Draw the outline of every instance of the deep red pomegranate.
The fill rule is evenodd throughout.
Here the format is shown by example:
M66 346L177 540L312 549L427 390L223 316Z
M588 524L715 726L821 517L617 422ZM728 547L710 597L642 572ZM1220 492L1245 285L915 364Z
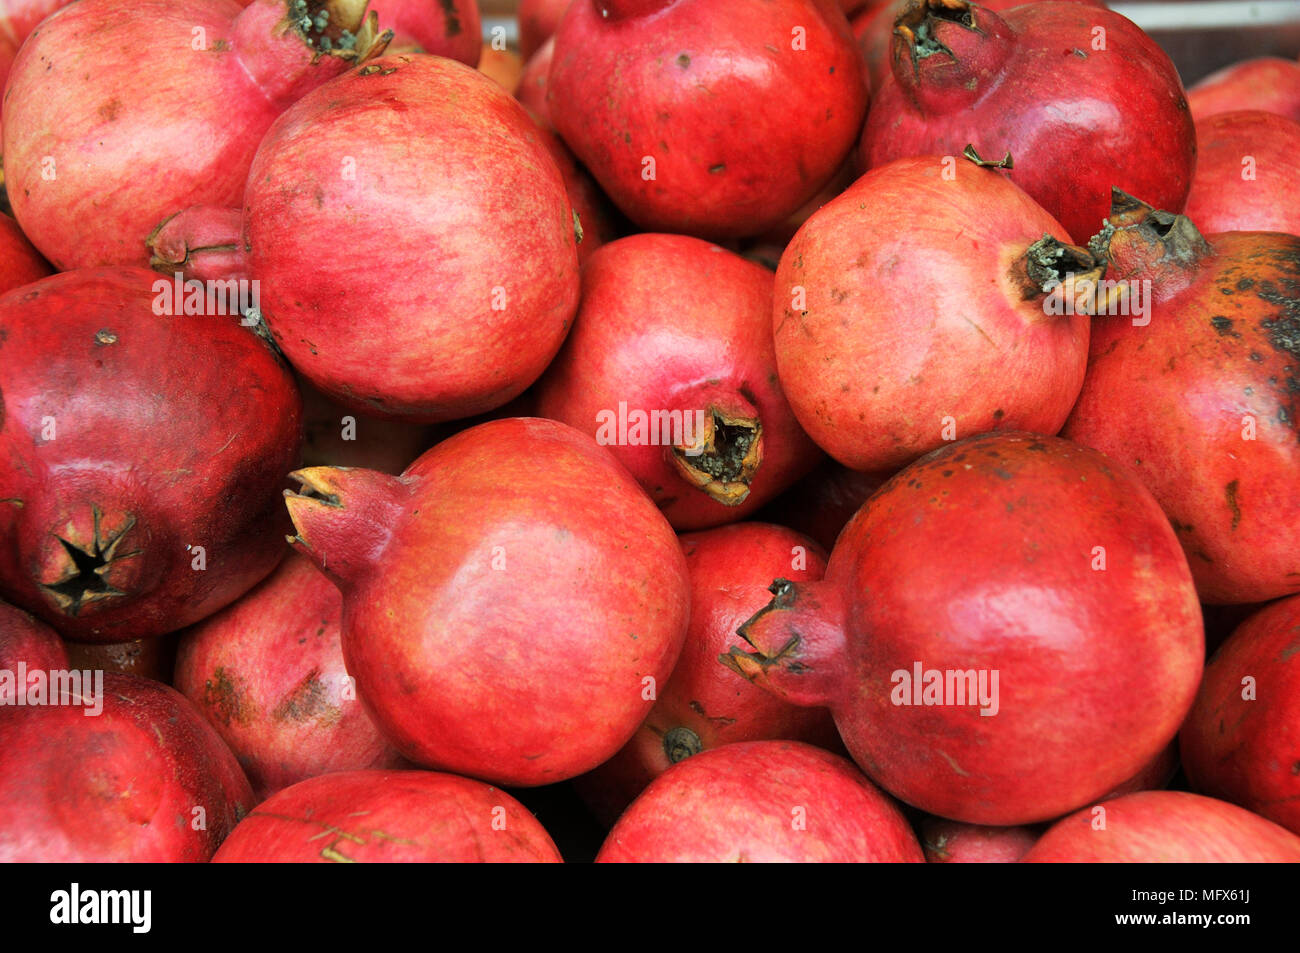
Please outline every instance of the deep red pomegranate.
M469 416L503 405L534 381L559 349L575 311L579 285L575 217L561 175L527 112L498 85L473 69L445 58L414 54L385 56L302 98L277 121L256 153L245 198L242 239L229 209L194 208L172 219L154 238L155 268L169 270L180 265L200 277L232 268L230 244L248 275L262 283L261 311L276 341L295 368L335 400L367 414L427 423ZM322 260L321 248L347 248L347 252Z
M303 399L304 431L303 466L335 466L362 467L397 475L440 438L446 428L421 425L369 416L352 410L332 400L299 375L295 375Z
M51 268L26 238L15 221L6 215L0 214L0 294L29 283L51 274Z
M815 195L833 176L853 146L866 109L867 94L861 58L845 18L834 0L772 0L757 5L750 0L575 0L558 29L549 85L550 118L565 140L619 208L645 231L681 232L711 238L757 234L777 224Z
M25 682L30 687L41 680L40 672L48 672L68 668L68 656L63 644L54 631L29 614L16 607L0 601L0 708L14 704L20 694L25 696L26 692L19 688L20 682Z
M1293 596L1270 605L1243 623L1209 662L1197 699L1180 735L1183 764L1193 789L1233 802L1300 834L1300 596Z
M1178 743L1175 739L1131 777L1113 788L1098 800L1102 801L1143 790L1157 790L1166 788L1178 770Z
M1195 176L1183 213L1205 234L1232 231L1270 231L1300 234L1300 123L1276 114L1257 110L1218 113L1197 119L1198 159Z
M173 282L139 268L105 268L59 274L0 296L0 388L5 410L0 432L0 594L45 620L64 636L90 642L121 642L171 632L227 605L268 574L286 551L278 494L297 461L301 442L300 399L286 365L254 328L242 326L229 297L189 288L177 299Z
M1155 863L1227 863L1300 862L1300 837L1269 821L1229 803L1182 791L1150 791L1137 793L1094 807L1086 808L1054 824L1024 857L1023 862L1113 863L1118 862Z
M643 720L677 660L689 617L689 585L684 557L670 526L626 471L589 437L553 420L514 418L484 423L441 442L397 478L366 470L315 468L296 473L305 491L287 498L301 547L343 590L343 649L346 666L382 732L402 754L422 765L521 787L548 783L586 772L616 753Z
M754 652L735 650L721 660L745 676L795 703L830 706L845 744L863 770L893 795L932 814L977 824L1010 826L1051 819L1097 798L1144 767L1172 740L1194 696L1203 664L1203 633L1191 576L1175 535L1151 495L1130 474L1098 453L1057 438L1000 432L973 437L936 451L901 472L872 497L839 537L822 583L774 582L775 599L740 628Z
M792 414L778 380L770 326L772 287L770 272L717 246L686 236L641 233L612 243L598 251L583 270L581 306L573 333L536 388L540 414L566 423L592 436L632 472L676 529L694 529L742 519L808 471L820 456Z
M851 470L828 458L811 473L784 492L760 512L759 517L788 527L811 537L828 551L832 549L840 532L866 501L892 474L882 475Z
M520 51L525 59L531 58L555 32L570 4L571 0L519 0L517 13Z
M953 439L995 429L1024 429L1053 435L1064 422L1082 384L1088 349L1088 315L1074 305L1076 295L1050 291L1070 272L1078 272L1078 290L1098 275L1086 250L1069 246L1067 231L1003 174L958 157L905 158L871 171L809 218L785 251L777 271L773 321L779 376L797 418L814 441L841 463L857 470L894 470Z
M1153 209L1120 193L1108 227L1093 243L1108 260L1107 281L1150 283L1150 311L1144 319L1116 316L1094 318L1089 369L1079 400L1061 434L1102 451L1135 471L1161 504L1184 547L1204 603L1257 602L1300 591L1300 412L1300 237L1269 233L1229 232L1204 239L1190 220Z
M1199 81L1188 91L1187 100L1193 117L1198 123L1215 114L1245 110L1262 110L1300 121L1300 62L1276 57L1259 57L1245 60L1222 69Z
M71 667L134 675L171 684L175 662L177 638L172 634L116 643L90 643L67 641L65 645Z
M964 0L923 0L905 11L894 31L892 76L877 90L859 147L863 168L875 168L903 156L956 155L969 143L983 156L1014 156L1012 179L1083 243L1103 225L1113 185L1174 211L1182 210L1196 162L1195 133L1178 73L1167 55L1131 21L1108 10L1074 2L1033 2L998 14Z
M927 815L920 824L920 838L926 861L930 863L1013 863L1019 861L1038 839L1042 829L1022 827L1000 827L973 825Z
M13 67L5 94L3 154L7 189L15 215L34 245L60 270L112 264L148 264L147 238L161 220L193 204L238 205L255 149L277 115L305 92L382 49L387 39L364 12L365 0L259 0L242 10L231 0L80 0L48 18L23 47Z
M479 66L482 43L482 25L477 0L370 0L369 9L377 14L380 27L394 31L391 47L396 51L419 51L457 60L471 67Z
M514 95L544 128L553 129L554 125L550 117L548 97L549 75L554 52L554 38L547 40L525 63L524 70Z
M847 760L809 745L790 741L759 741L721 746L675 765L654 781L614 826L597 857L597 862L923 862L923 857L915 836L898 808Z
M342 600L338 588L305 557L293 554L268 579L236 603L186 631L180 641L173 685L194 703L239 758L259 801L298 781L331 772L400 766L401 759L384 740L359 701L355 685L345 669L341 647Z
M186 699L164 684L128 675L108 674L83 686L78 672L77 690L58 694L67 703L0 707L0 862L83 863L116 862L205 862L253 804L252 792L233 755Z
M796 707L737 679L716 663L719 654L744 643L735 635L737 627L768 601L767 586L775 575L802 581L820 580L825 566L825 554L814 540L772 524L740 523L681 536L691 584L690 623L683 650L670 679L660 689L654 707L632 738L614 757L575 782L585 800L608 827L648 783L679 761L725 744L774 739L797 740L839 749L838 736L827 710Z
M546 831L521 803L502 790L471 779L432 771L370 771L341 772L305 780L279 792L252 811L238 826L213 859L217 863L253 862L306 863L380 862L387 863L561 862L561 856Z

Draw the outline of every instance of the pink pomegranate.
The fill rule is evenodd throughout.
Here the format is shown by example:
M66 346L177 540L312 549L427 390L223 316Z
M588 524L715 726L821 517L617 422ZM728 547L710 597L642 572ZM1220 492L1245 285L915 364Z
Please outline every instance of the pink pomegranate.
M571 0L518 0L518 22L520 50L525 59L532 57L555 32L570 4Z
M843 13L834 0L773 0L756 5L752 0L575 0L558 29L549 85L550 117L565 140L619 208L643 230L687 233L710 238L755 235L777 224L814 196L833 176L848 155L861 126L868 99L861 58Z
M394 31L391 47L396 51L417 51L457 60L471 67L478 67L480 59L482 30L477 0L370 0L369 9L376 14L380 27Z
M44 18L67 4L71 0L0 0L0 93L2 93L13 62L24 41ZM0 171L0 184L4 181Z
M398 767L402 760L388 746L358 700L355 685L344 667L340 630L342 603L338 588L307 559L296 554L282 564L274 574L238 602L186 631L180 642L173 684L200 710L234 752L246 772L259 801L288 786L314 776L338 771Z
M51 274L51 268L25 237L17 223L6 215L0 214L0 294L29 283Z
M1205 234L1232 231L1272 231L1300 235L1300 132L1300 122L1257 109L1213 114L1197 120L1198 164L1184 213Z
M193 204L238 205L256 148L277 114L307 91L384 48L388 36L379 35L373 15L365 16L365 0L260 0L241 10L233 0L78 0L49 17L18 53L5 91L3 152L7 188L15 216L35 246L61 271L100 265L148 264L146 241L161 220Z
M1011 826L1051 819L1097 798L1140 770L1172 740L1194 697L1204 661L1201 619L1186 558L1157 503L1129 472L1097 453L1057 438L997 432L969 438L934 452L898 474L872 497L839 537L822 583L774 582L775 599L739 630L755 651L731 650L722 660L740 674L795 703L830 706L842 738L857 763L888 792L927 812L974 824Z
M233 755L187 700L166 685L129 675L107 674L83 684L80 671L74 681L61 682L58 704L0 706L0 861L32 863L169 862L205 862L253 804L252 792Z
M1034 845L1041 833L1041 829L1022 827L998 827L967 824L938 817L925 817L920 824L920 838L927 863L1015 863Z
M958 154L969 143L983 156L1014 156L1012 178L1082 244L1103 225L1113 185L1174 211L1181 210L1191 184L1196 158L1195 134L1181 83L1171 59L1133 23L1115 12L1076 2L1040 2L1018 6L1000 15L966 0L921 0L901 16L894 31L892 76L877 90L859 147L863 168L873 169L904 156Z
M874 787L850 762L820 749L794 741L759 741L721 746L679 763L658 777L632 805L614 827L596 859L604 863L631 862L922 862L923 856L911 828L891 800Z
M15 704L19 695L26 695L26 691L19 688L20 682L25 682L30 689L42 679L41 672L47 673L68 668L68 656L63 644L54 631L29 614L16 607L0 602L0 708Z
M1188 91L1187 98L1190 110L1197 124L1214 114L1247 110L1263 110L1300 122L1300 63L1276 57L1259 57L1245 60L1224 68L1199 81Z
M1118 315L1094 318L1091 362L1081 395L1061 434L1079 443L1097 448L1133 470L1160 503L1182 541L1203 602L1256 602L1300 592L1300 495L1292 491L1300 479L1300 418L1295 397L1300 390L1300 288L1296 281L1300 237L1268 233L1229 232L1204 239L1189 219L1157 211L1120 193L1107 230L1093 243L1108 260L1107 278L1149 290L1146 316Z
M545 784L586 772L613 755L634 733L677 660L688 623L689 585L684 558L670 526L626 471L589 437L553 420L511 418L478 425L437 445L397 478L367 470L315 468L298 472L304 491L286 498L301 549L338 583L343 592L343 653L361 697L386 738L406 757L425 766L517 786Z
M59 274L0 296L0 386L5 409L0 445L0 593L73 639L112 643L156 636L192 623L232 602L269 573L286 551L278 499L287 474L297 463L301 440L300 400L291 376L280 358L253 327L243 327L229 296L181 286L139 268L105 268Z
M1300 594L1277 602L1254 615L1241 625L1210 661L1195 704L1181 732L1182 759L1193 789L1241 805L1300 835Z
M1057 287L1073 271L1080 292L1101 274L1085 249L1069 246L1067 231L1003 174L957 156L907 158L872 170L809 218L788 246L777 269L773 321L779 376L797 418L814 441L842 464L857 470L892 471L955 438L996 429L1022 429L1054 435L1066 418L1083 382L1088 346L1088 315Z
M1183 791L1150 791L1137 793L1094 807L1086 808L1054 824L1024 857L1023 862L1113 863L1118 862L1155 863L1227 863L1300 862L1300 837L1269 821L1232 804Z

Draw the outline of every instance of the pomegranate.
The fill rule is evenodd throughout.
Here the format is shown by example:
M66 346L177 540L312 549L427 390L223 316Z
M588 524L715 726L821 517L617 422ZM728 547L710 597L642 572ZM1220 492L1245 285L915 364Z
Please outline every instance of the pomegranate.
M518 0L518 24L520 52L525 59L531 58L555 32L570 4L570 0Z
M439 438L442 428L407 423L359 414L335 402L304 379L296 375L303 401L305 439L303 453L303 466L337 466L362 467L398 475Z
M560 174L527 113L493 81L464 65L440 57L414 54L385 56L300 99L272 127L253 162L243 216L243 239L230 209L194 208L163 225L153 241L155 267L169 271L180 265L199 278L240 266L262 286L261 310L273 336L293 366L333 399L367 414L428 423L476 415L509 402L537 378L559 348L576 309L578 291L577 224ZM322 264L322 247L347 248L347 253Z
M799 708L738 680L716 663L718 655L732 646L745 644L735 635L736 627L768 601L767 585L775 575L803 582L821 579L826 555L815 542L797 533L771 524L739 523L680 537L690 577L690 622L682 655L645 721L617 755L577 781L584 798L608 827L646 785L671 765L700 752L735 742L780 739L804 741L826 747L839 747L838 736L827 710Z
M1095 799L1136 773L1171 741L1194 696L1203 665L1203 632L1191 576L1176 537L1152 496L1127 472L1098 453L1057 438L997 432L969 438L932 453L895 476L872 497L839 537L822 583L774 582L775 599L739 629L754 651L733 650L721 659L740 674L797 704L827 705L854 760L884 789L926 812L974 824L1011 826L1051 819Z
M20 691L18 687L20 680L25 680L29 689L42 680L39 672L49 673L54 670L67 669L69 664L65 647L54 631L27 613L0 601L0 708L15 704Z
M1300 126L1300 122L1257 109L1214 114L1197 120L1198 164L1184 213L1205 234L1232 231L1272 231L1300 235Z
M1242 61L1222 69L1199 81L1188 91L1187 98L1190 110L1197 123L1215 114L1245 110L1262 110L1300 121L1300 63L1276 57L1260 57Z
M548 98L549 75L554 51L554 38L547 40L526 62L515 93L516 97L545 129L554 129L554 124L550 118Z
M1279 826L1232 804L1183 791L1149 791L1131 794L1100 806L1086 808L1060 821L1050 828L1024 857L1023 862L1247 863L1300 861L1300 838Z
M645 231L683 232L709 238L758 234L777 224L814 196L833 176L848 155L861 125L868 98L862 63L844 15L833 0L772 0L758 5L749 0L575 0L558 29L549 85L550 116L563 138L620 209Z
M69 641L65 644L71 667L140 676L170 684L176 657L176 638L170 634L151 638L115 643L86 643Z
M1133 469L1161 504L1185 548L1203 602L1259 602L1300 591L1300 431L1300 237L1269 233L1230 232L1204 239L1188 219L1157 211L1120 193L1106 229L1093 244L1109 260L1108 279L1139 290L1150 281L1149 311L1143 319L1118 316L1095 318L1087 379L1062 436L1100 450Z
M1077 272L1078 288L1100 276L1087 251L1069 245L1066 231L1018 187L998 172L955 157L908 158L872 170L809 218L787 248L777 269L774 315L776 356L781 380L797 418L814 441L842 464L857 470L895 470L955 437L997 429L1024 429L1053 435L1065 420L1082 384L1088 351L1088 317L1055 290L1068 272Z
M813 467L819 454L790 411L777 377L770 325L772 286L769 272L719 247L685 235L639 234L612 243L598 251L583 270L581 309L569 341L536 387L539 413L589 433L626 465L676 529L695 529L745 518Z
M24 41L44 18L71 0L0 0L0 93L2 93L14 60ZM0 188L0 205L4 204L4 193ZM0 169L0 185L3 185L3 173Z
M597 862L922 862L923 856L912 830L896 806L846 760L810 745L789 741L758 741L721 746L675 765L650 784L615 825L597 857Z
M1274 603L1242 624L1209 662L1195 705L1180 734L1182 758L1192 788L1239 805L1300 834L1300 656L1300 594Z
M50 267L28 241L15 221L0 213L0 294L29 283L52 273Z
M275 573L238 602L184 632L177 655L174 685L200 710L234 752L246 772L259 801L288 786L317 775L346 770L396 767L401 763L358 702L355 687L343 664L340 627L342 602L338 588L301 555L295 555L281 564Z
M384 862L561 862L560 854L542 825L516 800L504 791L471 779L436 772L367 770L332 774L305 780L279 792L253 810L238 826L213 859L217 863L250 862Z
M347 669L382 733L403 755L422 765L516 786L547 784L586 772L613 755L633 734L676 661L688 623L689 585L684 557L668 523L618 462L584 435L552 420L513 418L487 422L451 437L422 456L398 478L366 470L315 468L295 473L305 491L286 500L297 531L296 542L343 590L343 651Z
M241 10L232 0L79 0L46 19L19 52L5 90L3 148L7 190L17 219L35 246L60 270L112 264L147 264L146 239L161 219L196 204L237 205L256 147L278 113L308 90L383 49L387 35L378 35L374 15L364 15L365 0L261 0Z
M377 14L379 25L394 32L391 48L405 52L417 51L457 60L471 67L479 66L482 43L482 29L477 0L370 0L369 9Z
M0 706L0 862L82 863L109 862L205 862L253 804L251 788L231 753L188 701L171 688L148 679L113 673L90 679L79 672L62 681L54 703Z
M878 90L859 145L863 168L874 168L907 155L956 154L970 143L984 156L1014 156L1013 179L1082 243L1100 228L1106 215L1112 185L1179 212L1191 186L1196 157L1195 133L1181 83L1171 59L1129 19L1108 10L1074 2L1040 2L1017 6L1001 15L965 0L922 0L903 13L894 31L892 75Z
M866 501L892 474L886 475L853 471L828 458L815 470L771 502L761 513L760 517L796 530L809 536L827 550L832 549L841 530Z
M1041 833L1040 829L1023 827L996 827L966 824L937 817L925 817L920 824L920 838L926 861L930 863L1015 863L1036 843Z
M626 231L625 222L587 171L577 163L576 159L560 138L543 121L534 117L538 127L538 136L555 161L563 179L566 193L573 208L578 239L578 263L583 264L600 248Z
M40 617L66 637L92 642L121 642L174 631L230 603L270 572L286 551L277 499L287 474L297 462L301 438L300 401L291 376L271 347L238 317L223 315L230 298L194 286L177 293L172 282L135 267L61 273L0 296L0 389L5 405L0 445L0 594Z
M1178 744L1176 738L1133 776L1113 788L1099 799L1103 801L1139 791L1164 789L1170 782L1178 770Z

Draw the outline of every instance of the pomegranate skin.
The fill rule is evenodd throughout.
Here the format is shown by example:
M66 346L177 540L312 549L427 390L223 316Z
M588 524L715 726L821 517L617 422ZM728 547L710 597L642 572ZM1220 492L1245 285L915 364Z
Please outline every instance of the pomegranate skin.
M1300 265L1300 237L1271 233L1229 232L1203 239L1190 222L1136 203L1122 207L1118 201L1109 243L1109 279L1151 281L1149 325L1135 327L1128 316L1095 317L1089 369L1081 395L1061 435L1100 450L1133 470L1162 506L1185 549L1203 603L1261 602L1300 591L1300 497L1294 490L1300 479L1300 420L1295 396L1300 387L1300 291L1295 284Z
M749 0L578 0L571 5L555 36L555 49L549 82L550 117L561 135L615 203L641 230L684 233L712 239L758 234L780 223L827 184L852 149L866 110L868 95L861 57L842 11L832 0L775 0L756 5Z
M900 810L847 760L806 744L789 741L760 741L726 745L677 763L653 782L615 825L595 860L599 863L730 862L924 862L920 847Z
M177 639L171 634L150 638L117 643L90 643L69 641L65 644L70 667L133 675L171 684L175 664Z
M583 271L582 302L573 333L536 388L538 413L588 433L627 467L677 530L697 529L745 518L809 470L820 456L791 413L778 381L769 323L772 289L770 272L724 249L687 236L639 234L613 242L596 253ZM676 412L679 422L662 415ZM636 414L645 418L638 431Z
M1182 761L1193 789L1239 805L1300 834L1300 660L1300 596L1293 596L1273 604L1246 620L1210 660L1195 704L1180 734Z
M982 435L952 444L902 471L872 497L839 537L822 584L774 583L775 600L740 628L756 652L732 652L722 660L736 671L799 704L829 704L848 751L868 775L893 795L929 813L974 824L1008 826L1049 820L1096 799L1138 772L1172 740L1195 695L1205 655L1201 617L1185 556L1154 498L1127 472L1098 453L1057 438L1009 433ZM973 703L945 672L984 673L983 698ZM932 681L926 672L938 672L948 695L922 693Z
M1014 863L1020 860L1038 839L1041 830L1022 827L995 827L966 824L937 817L928 816L922 820L920 827L921 843L927 863Z
M360 414L332 400L300 376L296 375L304 407L304 431L303 466L342 466L367 468L398 475L441 437L443 428L412 424Z
M510 401L538 377L560 347L576 309L579 285L574 216L558 169L525 111L494 82L468 67L442 57L388 55L304 97L280 118L262 143L250 174L243 221L250 274L262 282L262 311L275 339L294 367L335 400L367 414L430 423L482 413ZM319 251L323 243L349 250L322 267ZM409 141L421 141L427 148L409 150ZM340 173L349 158L354 177Z
M963 1L925 0L907 20L913 36L894 35L892 75L878 88L859 146L861 162L869 169L908 155L958 155L968 143L985 157L1014 156L1012 178L1082 244L1102 226L1114 186L1173 211L1180 211L1190 188L1196 159L1195 133L1181 83L1171 59L1131 21L1111 11L1073 2L1028 3L999 14ZM916 58L915 45L926 35L952 52ZM1092 44L1104 35L1105 51L1096 51Z
M324 863L328 862L441 863L561 862L560 854L542 825L510 794L480 782L448 774L420 771L372 771L337 773L309 779L277 793L252 811L228 838L212 861L216 863Z
M102 712L94 718L81 703L24 707L0 706L0 862L205 862L253 804L252 792L233 755L187 700L166 685L134 676L105 673L98 697Z
M83 270L53 276L0 296L0 387L5 409L0 435L0 594L46 621L66 638L103 643L125 642L173 631L228 605L269 573L286 551L279 495L287 473L296 465L301 443L301 406L292 376L270 346L235 315L156 315L155 280L171 284L141 268Z
M26 238L15 221L0 213L0 294L50 275L52 271L50 267Z
M550 420L511 418L480 424L435 446L398 478L363 470L316 468L295 475L312 494L287 496L299 546L343 589L343 649L347 669L356 679L358 692L384 735L404 756L424 766L518 787L546 784L582 774L612 756L629 739L650 708L655 687L666 682L679 654L689 618L689 583L684 557L669 524L631 478L607 452L573 429Z
M554 124L550 117L548 97L549 75L554 53L554 41L552 37L546 41L526 62L517 88L514 95L543 128L554 130Z
M274 574L238 602L186 631L180 640L173 685L197 707L239 759L259 801L288 786L311 777L339 771L398 767L401 758L389 747L361 705L344 665L341 644L342 599L336 586L306 558L296 554L284 561Z
M865 473L849 469L828 458L812 472L774 500L758 515L762 518L808 535L829 552L843 528L872 494L884 484L892 474Z
M1261 231L1300 234L1300 122L1258 109L1214 114L1197 120L1198 158L1196 173L1183 213L1205 234L1233 231Z
M1194 120L1198 123L1215 114L1245 110L1263 110L1300 122L1300 63L1276 57L1260 57L1245 60L1222 69L1202 79L1188 91L1187 100Z
M1022 860L1028 863L1229 863L1300 862L1300 837L1265 819L1229 803L1182 791L1150 791L1135 793L1094 808L1086 808L1058 822L1045 833ZM1104 830L1094 827L1104 817Z
M527 60L533 56L556 31L570 4L570 0L520 0L517 14L521 55Z
M0 682L0 707L14 704L17 693L18 666L21 662L29 673L28 686L40 679L34 672L68 669L69 665L67 651L55 632L35 618L17 607L0 602L0 672L10 673L9 677Z
M840 463L857 470L892 472L945 443L945 439L998 429L1056 433L1064 422L1083 382L1090 336L1087 314L1050 314L1032 250L1044 237L1057 250L1070 239L1064 228L1002 174L959 158L933 156L903 159L871 171L809 218L783 253L776 275L773 321L777 365L791 408L811 438ZM1061 277L1051 267L1042 274Z
M597 250L624 233L626 223L614 208L610 201L587 171L579 165L571 152L559 137L542 120L538 119L538 135L556 163L562 175L566 192L577 220L577 229L580 236L576 247L580 265L585 263Z
M394 30L394 36L390 46L395 52L413 50L456 60L472 67L478 67L482 48L482 29L477 0L370 0L369 9L376 13L381 28Z

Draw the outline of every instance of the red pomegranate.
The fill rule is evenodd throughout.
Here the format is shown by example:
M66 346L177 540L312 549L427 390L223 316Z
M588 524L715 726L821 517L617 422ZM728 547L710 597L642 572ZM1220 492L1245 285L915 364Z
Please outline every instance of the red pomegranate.
M177 640L173 633L149 638L116 643L88 643L68 641L65 645L71 667L139 676L170 684L175 664Z
M1300 834L1300 594L1277 602L1247 619L1220 648L1207 666L1197 700L1180 734L1182 758L1191 787L1206 794L1233 802Z
M205 862L253 804L252 792L233 755L188 701L169 687L147 679L111 673L82 682L82 672L60 685L57 704L0 705L0 862L81 863L120 862Z
M605 863L632 862L923 862L923 857L913 832L897 807L846 760L810 745L789 741L759 741L721 746L677 764L658 777L628 809L610 833L595 860Z
M1203 602L1259 602L1300 591L1300 427L1300 282L1300 237L1269 233L1230 232L1204 239L1188 219L1157 211L1120 193L1107 230L1093 243L1108 260L1107 279L1150 289L1149 311L1143 319L1117 316L1094 318L1090 362L1082 393L1061 435L1103 452L1131 468L1158 499L1185 548Z
M907 158L870 171L806 222L788 246L777 269L773 319L779 376L797 418L814 441L842 464L858 470L895 470L952 439L995 429L1023 429L1053 435L1064 422L1083 382L1088 347L1088 315L1055 289L1073 271L1080 291L1100 274L1086 250L1069 246L1067 232L1026 194L998 172L954 156Z
M1179 212L1191 185L1196 157L1195 134L1181 82L1170 58L1133 23L1117 13L1076 2L1042 2L1020 5L1000 15L966 0L922 0L902 14L894 31L892 76L877 90L859 147L863 167L871 169L907 155L956 155L969 143L983 156L1014 156L1013 179L1082 243L1103 225L1113 185Z
M1098 800L1103 801L1139 791L1164 789L1170 782L1178 770L1178 743L1175 739L1130 778L1116 786Z
M625 223L610 201L587 171L578 163L570 150L545 122L535 117L538 127L537 134L555 161L563 179L566 193L572 205L578 239L577 250L579 263L584 264L599 248L615 239L626 230Z
M640 233L612 243L595 254L582 274L582 302L576 325L565 346L537 386L538 412L588 433L630 470L676 529L695 529L745 518L815 465L818 453L793 416L777 378L770 326L772 288L770 272L717 246L686 236Z
M0 214L0 294L29 283L51 274L51 268L25 237L15 221L6 215Z
M526 62L515 95L521 104L525 106L543 128L554 129L554 124L550 118L548 97L549 75L554 53L554 38L547 40Z
M1181 791L1144 791L1080 811L1053 825L1024 857L1023 862L1113 863L1118 862L1155 863L1211 863L1300 862L1300 837L1269 821L1229 803Z
M471 779L436 772L371 770L337 773L309 779L282 790L260 805L241 822L212 860L217 863L255 862L308 863L380 862L385 863L561 862L560 854L544 828L520 803L504 791Z
M803 582L821 579L826 555L814 541L782 527L758 523L739 523L680 537L690 577L690 624L680 658L644 723L616 756L576 781L584 798L608 827L649 782L683 759L730 743L776 739L797 740L839 749L838 736L827 710L796 707L737 679L717 663L718 654L744 644L735 634L737 627L768 601L767 584L777 575Z
M62 642L54 631L29 614L16 607L0 602L0 708L15 704L19 694L26 696L26 691L19 689L20 682L24 682L31 688L43 678L37 672L48 672L69 668L68 655Z
M518 21L520 51L525 59L531 58L555 32L570 4L571 0L519 0L517 13Z
M259 801L288 786L311 777L337 771L397 767L402 763L394 750L388 746L358 700L355 685L344 667L340 630L342 602L338 588L307 559L297 554L282 563L275 573L238 602L186 631L180 641L173 683L204 715L234 752L246 772Z
M391 48L395 50L423 52L457 60L471 67L479 66L482 43L482 25L477 0L370 0L368 8L377 15L380 27L394 32Z
M851 470L828 458L811 473L780 495L759 513L760 518L791 528L812 538L828 551L832 549L840 532L866 501L893 474L876 474Z
M1300 126L1300 122L1257 109L1214 114L1197 120L1198 163L1184 213L1205 234L1232 231L1272 231L1300 235Z
M619 208L643 230L687 233L710 238L755 235L777 224L813 196L832 178L852 148L866 109L867 93L861 59L843 13L834 0L772 0L757 5L750 0L575 0L558 29L549 85L550 117L565 140Z
M930 863L1015 863L1034 845L1041 833L1041 829L1021 827L996 827L967 824L927 815L920 824L920 838L926 861Z
M255 328L241 326L235 294L182 286L138 268L105 268L59 274L0 296L0 386L5 409L0 444L0 594L43 619L66 637L93 642L122 642L174 631L230 603L269 573L286 551L278 499L287 474L297 463L301 440L300 400L290 373Z
M613 755L633 735L676 661L688 623L689 585L684 558L670 526L627 472L589 437L553 420L510 418L482 424L441 442L397 478L366 470L318 468L298 472L305 491L287 498L299 545L343 590L343 648L346 667L382 732L403 755L422 765L516 786L547 784L586 772Z
M875 494L840 535L822 583L774 582L775 599L740 628L754 652L733 650L721 660L751 680L798 704L827 705L854 760L885 790L927 812L969 823L1010 826L1049 820L1096 798L1139 771L1169 743L1191 704L1204 662L1201 617L1186 559L1156 500L1126 471L1098 453L1057 438L998 432L969 438L934 452L901 472Z
M1260 57L1245 60L1224 68L1199 81L1188 91L1187 100L1194 119L1199 123L1208 117L1220 113L1247 110L1262 110L1300 121L1300 62L1275 57Z
M15 215L33 244L60 270L103 265L147 264L146 238L162 219L195 204L238 205L256 148L278 113L308 90L383 49L388 37L378 35L373 15L365 16L365 0L259 0L242 10L231 0L78 0L49 17L18 53L5 91L3 149L7 189Z

